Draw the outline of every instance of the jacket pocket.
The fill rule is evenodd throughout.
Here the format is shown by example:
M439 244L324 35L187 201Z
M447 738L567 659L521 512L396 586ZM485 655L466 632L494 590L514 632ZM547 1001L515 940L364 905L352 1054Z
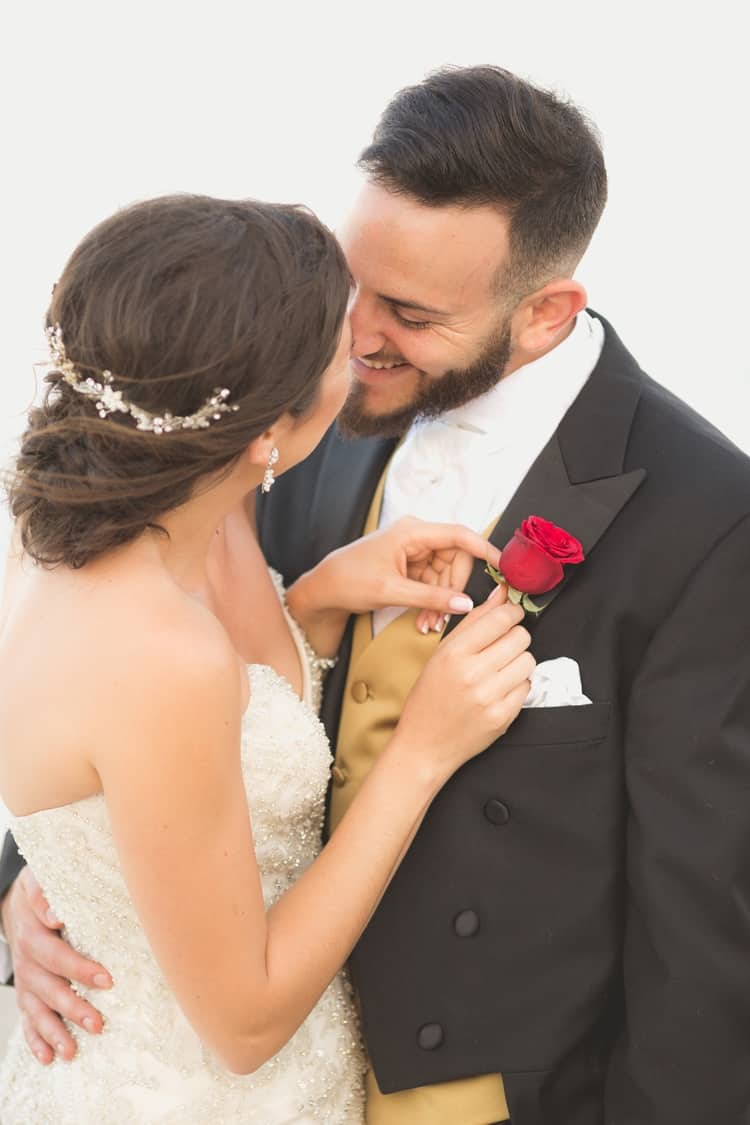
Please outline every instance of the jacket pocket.
M605 740L609 729L612 707L610 702L594 702L590 704L551 707L529 708L523 709L507 731L494 745L501 747L536 745L547 746L581 743L595 743Z

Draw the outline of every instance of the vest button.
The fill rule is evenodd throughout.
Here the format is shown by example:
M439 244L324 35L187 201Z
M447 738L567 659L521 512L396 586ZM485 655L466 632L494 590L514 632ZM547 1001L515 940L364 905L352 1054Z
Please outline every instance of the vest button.
M359 703L362 703L366 701L370 693L367 683L363 681L356 681L352 686L351 693L354 700Z
M443 1030L441 1025L437 1023L424 1024L419 1030L418 1035L418 1044L421 1049L426 1050L434 1050L442 1044L443 1040Z
M499 826L505 825L510 820L510 812L507 806L499 800L494 798L487 801L484 807L484 816L492 823Z
M347 782L348 778L347 772L335 764L332 769L332 776L333 782L336 787L342 787Z
M479 931L480 925L479 915L474 910L464 910L457 915L454 920L454 929L457 936L464 938L473 936Z

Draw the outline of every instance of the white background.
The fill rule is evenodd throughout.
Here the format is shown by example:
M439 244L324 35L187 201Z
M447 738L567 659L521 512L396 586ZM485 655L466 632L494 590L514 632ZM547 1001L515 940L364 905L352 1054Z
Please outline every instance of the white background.
M702 5L636 0L628 4L464 2L299 3L189 3L191 2L11 4L0 29L4 47L0 76L4 165L0 214L0 457L6 461L36 387L33 363L44 358L41 322L52 284L77 240L97 221L132 200L179 190L307 203L335 227L356 187L354 162L391 93L441 64L497 63L566 94L587 110L602 132L610 177L610 205L579 272L594 307L606 315L646 369L696 407L744 448L750 450L747 325L748 199L746 48L740 4L727 0ZM7 536L8 518L0 510L0 551Z

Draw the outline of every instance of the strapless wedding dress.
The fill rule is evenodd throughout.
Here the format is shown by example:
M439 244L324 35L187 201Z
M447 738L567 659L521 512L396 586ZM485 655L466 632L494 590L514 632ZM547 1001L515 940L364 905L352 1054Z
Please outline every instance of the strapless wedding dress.
M57 1060L45 1069L33 1058L18 1028L11 1040L0 1078L0 1123L8 1125L186 1125L362 1125L364 1059L350 987L344 973L339 973L287 1046L252 1075L237 1077L223 1069L202 1045L167 986L134 909L122 875L103 796L97 795L65 806L11 819L10 825L21 850L44 889L53 911L66 922L65 936L75 948L110 968L115 984L110 991L78 990L103 1013L106 1026L102 1036L91 1036L70 1027L79 1047L73 1063ZM289 621L304 663L304 700L300 700L288 682L267 666L249 666L251 701L243 721L241 750L244 778L264 896L267 908L291 886L319 852L331 757L327 738L317 715L323 664L311 651L293 622ZM205 974L210 987L211 964Z

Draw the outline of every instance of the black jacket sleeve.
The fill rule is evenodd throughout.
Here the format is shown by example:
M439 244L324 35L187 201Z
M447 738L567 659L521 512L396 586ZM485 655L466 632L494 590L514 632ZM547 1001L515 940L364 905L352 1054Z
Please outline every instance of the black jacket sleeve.
M7 832L4 841L2 851L0 855L0 902L4 897L6 893L21 870L25 863L19 852L12 834Z
M750 518L744 518L721 540L698 568L665 624L654 635L631 696L626 734L626 782L630 806L627 836L627 873L624 959L625 1029L610 1061L604 1120L609 1125L662 1125L671 1120L684 1125L740 1125L750 1111L750 605L747 598L747 577L750 572Z

